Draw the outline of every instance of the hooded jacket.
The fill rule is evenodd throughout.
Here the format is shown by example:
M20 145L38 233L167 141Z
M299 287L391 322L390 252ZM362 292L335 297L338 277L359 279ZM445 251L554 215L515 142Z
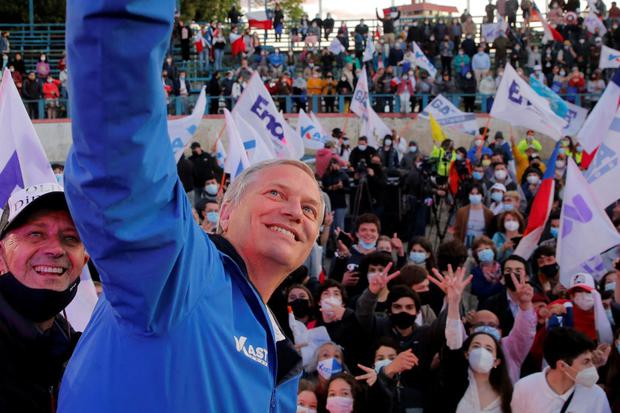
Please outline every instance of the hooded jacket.
M122 0L88 2L73 0L67 6L67 49L72 68L70 98L76 105L72 114L73 146L65 167L66 196L76 225L100 275L105 291L63 377L59 403L59 412L287 412L295 410L297 385L301 370L300 359L289 341L285 339L248 277L244 262L224 237L209 238L193 220L191 207L177 173L167 132L166 107L159 73L171 35L175 4L172 0L149 2ZM128 68L120 78L105 69L107 61L114 61ZM130 87L137 93L127 94Z

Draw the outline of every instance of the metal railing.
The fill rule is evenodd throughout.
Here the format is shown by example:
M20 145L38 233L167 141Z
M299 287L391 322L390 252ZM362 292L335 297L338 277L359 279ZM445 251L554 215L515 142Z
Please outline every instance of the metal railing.
M285 113L297 113L300 109L311 110L317 113L327 113L344 114L349 113L349 105L353 95L271 95L277 107ZM373 106L378 113L385 113L406 114L402 106L400 96L392 94L371 94L370 98ZM489 113L494 99L493 95L455 93L443 95L456 106L463 109L464 99L468 97L474 97L476 113ZM194 94L186 97L170 96L167 102L168 111L170 115L186 115L190 114L199 95ZM222 114L224 108L233 109L237 99L230 96L208 96L205 114ZM33 100L23 100L32 119L47 119L47 103L45 99ZM579 106L590 108L598 99L601 94L565 94L560 96L564 99ZM420 112L426 107L435 96L427 94L411 96L413 102L412 109L409 113ZM71 110L70 100L61 98L54 107L58 119L70 118Z

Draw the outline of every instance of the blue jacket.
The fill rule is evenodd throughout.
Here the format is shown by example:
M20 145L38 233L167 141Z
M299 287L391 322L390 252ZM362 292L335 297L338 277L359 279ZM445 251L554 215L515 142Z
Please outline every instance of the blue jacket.
M297 386L301 370L300 358L288 340L277 341L276 326L254 286L249 282L245 265L230 243L221 237L209 238L193 221L191 207L178 177L167 132L166 107L160 72L172 29L175 1L104 0L95 2L71 0L67 6L67 53L71 65L73 146L66 163L66 194L76 225L104 283L104 292L66 370L61 387L59 412L294 412ZM106 69L110 60L125 67L121 73Z

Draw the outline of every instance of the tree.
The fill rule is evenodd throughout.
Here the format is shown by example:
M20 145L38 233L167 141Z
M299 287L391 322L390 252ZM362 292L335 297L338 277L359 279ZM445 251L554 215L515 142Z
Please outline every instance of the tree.
M238 0L181 0L180 5L181 18L186 21L192 20L201 21L209 21L214 20L224 22L231 7L234 5L239 8Z
M36 23L46 23L65 22L66 0L36 0L34 3L34 18ZM3 23L29 23L29 15L28 0L11 0L9 1L0 1L0 15Z

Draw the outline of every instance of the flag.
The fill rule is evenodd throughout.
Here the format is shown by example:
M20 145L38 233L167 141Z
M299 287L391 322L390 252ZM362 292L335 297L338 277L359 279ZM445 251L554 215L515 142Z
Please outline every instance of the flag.
M542 15L540 11L535 2L532 2L531 13L531 18L535 20L540 20L543 26L544 35L542 40L543 44L549 41L554 40L559 42L563 42L564 40L563 36L555 29L549 25L548 21Z
M489 43L493 43L495 39L496 39L504 34L506 29L505 23L501 22L495 23L483 23L481 26L481 36Z
M564 119L556 115L551 109L549 102L535 92L516 72L508 62L505 67L504 74L497 90L495 100L490 113L493 117L507 121L513 126L521 126L547 135L555 140L559 140L567 123Z
M331 42L328 48L331 53L335 55L339 55L341 53L345 52L346 50L338 38L339 37L335 37Z
M601 69L612 68L616 68L620 67L620 51L606 46L602 45L600 58L599 61L599 68Z
M271 19L267 14L266 10L260 10L258 11L254 11L246 13L246 16L248 20L248 24L250 28L264 29L265 30L273 29L273 23Z
M566 136L576 136L584 123L587 117L588 109L581 107L565 101L567 105L567 113L564 119L568 122L562 133Z
M447 138L445 134L440 125L435 118L431 112L428 116L431 132L432 137L435 142L440 143L444 141Z
M376 52L374 44L370 35L368 35L366 44L365 49L363 53L363 62L372 61L374 57L375 52Z
M607 215L603 207L597 199L597 193L589 184L573 160L569 157L567 172L567 177L561 214L557 250L558 262L560 266L560 280L564 286L568 286L570 278L583 263L605 251L620 244L620 235Z
M612 79L608 84L605 90L596 105L587 118L577 136L577 139L587 152L592 152L601 144L605 137L616 114L620 97L620 69L617 69Z
M242 94L239 98L234 108L233 112L245 120L260 136L264 140L268 147L272 147L278 159L300 159L303 155L303 143L296 133L287 123L281 113L279 113L271 96L263 84L257 71L255 71L249 81Z
M262 139L256 130L251 127L245 120L236 113L233 112L233 120L235 123L247 155L250 164L252 164L267 160L276 159L275 153L271 144L271 142L268 143Z
M468 134L473 135L477 134L479 129L475 114L463 112L454 105L451 101L440 94L428 104L420 115L421 118L428 119L430 114L432 114L436 121L440 125Z
M596 33L596 29L599 29L597 35L602 37L608 32L604 24L601 20L596 14L593 10L590 10L587 16L584 20L584 24L590 33Z
M16 88L9 70L5 68L0 86L0 152L0 207L4 207L10 195L15 189L44 183L57 182L49 162ZM97 299L96 291L87 267L84 267L76 296L70 305L66 308L68 320L75 330L83 331L87 324L94 309Z
M361 76L359 76L355 90L353 95L353 99L350 106L350 110L357 115L362 118L368 118L368 107L370 107L367 74L365 68L366 67L362 67L362 72Z
M568 102L565 101L551 89L538 80L536 77L532 76L530 78L530 85L533 90L540 96L544 98L549 102L551 110L558 116L564 118L568 115Z
M325 136L321 133L320 124L318 127L313 119L304 112L303 108L299 113L297 126L297 130L303 141L306 148L315 150L322 149L326 143Z
M415 65L420 68L426 70L429 74L430 77L435 78L437 73L437 70L422 51L416 42L413 42L414 50L413 49L415 60Z
M250 163L248 158L242 141L236 126L233 120L232 114L226 109L224 111L228 141L228 155L225 160L224 171L230 175L231 182L245 169L249 167Z
M378 142L383 139L387 135L391 135L392 133L391 129L388 127L374 110L373 108L369 106L368 111L368 119L362 119L361 132L362 135L367 137L369 144L374 147L378 147Z
M616 113L604 140L597 151L585 174L585 178L592 189L597 195L597 199L603 207L607 207L620 198L620 108Z
M321 123L314 113L315 112L310 112L310 117L313 121L315 125L319 128L319 130L323 137L324 141L326 141L332 137L328 134L327 134Z
M221 139L218 139L216 143L216 161L217 163L220 168L224 168L226 159L227 159L227 153L224 147L223 143Z
M182 155L185 148L198 129L206 108L206 96L205 87L203 86L195 106L191 115L181 118L168 121L168 132L173 151L175 158L175 162L178 162Z
M241 53L245 53L246 52L246 48L244 40L242 34L231 32L229 36L229 40L231 45L231 53L233 57Z
M533 200L525 232L514 253L519 256L527 260L532 254L537 247L551 211L553 203L555 191L555 164L559 150L559 144L557 144L550 158L547 162L544 176Z

